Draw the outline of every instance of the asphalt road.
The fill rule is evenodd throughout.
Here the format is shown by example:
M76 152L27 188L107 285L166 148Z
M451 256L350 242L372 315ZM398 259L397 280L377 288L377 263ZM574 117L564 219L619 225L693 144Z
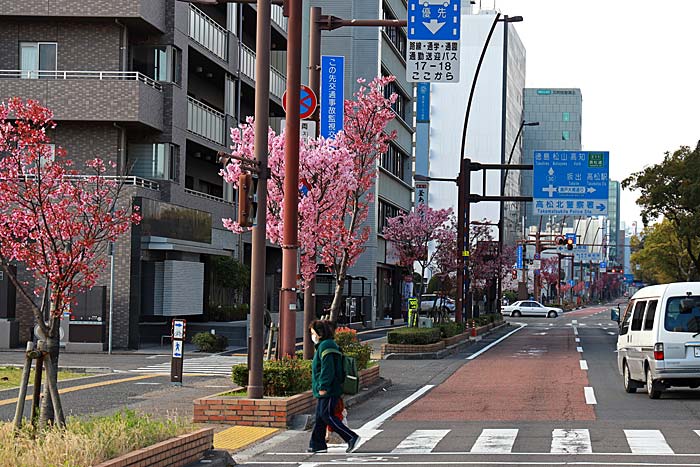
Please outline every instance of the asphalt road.
M439 361L387 361L382 363L382 373L389 375L397 384L386 392L350 412L349 423L363 438L362 446L352 455L344 454L344 446L331 447L329 453L310 455L305 452L309 437L309 432L288 432L238 455L241 465L284 465L308 467L339 465L570 465L700 465L700 390L671 390L658 400L650 400L645 393L625 394L617 369L615 347L617 336L616 323L610 321L608 308L599 307L575 311L554 319L536 318L509 318L513 326L501 333L506 339L491 347L485 342L467 352Z

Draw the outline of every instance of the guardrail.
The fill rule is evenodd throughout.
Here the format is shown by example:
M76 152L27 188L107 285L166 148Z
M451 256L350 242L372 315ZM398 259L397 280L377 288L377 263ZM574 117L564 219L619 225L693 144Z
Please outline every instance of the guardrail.
M225 142L225 118L224 114L213 108L189 96L188 96L187 119L187 130L222 146Z
M240 60L241 72L254 81L256 74L255 70L256 52L241 43L241 52ZM282 73L273 67L271 67L270 74L270 93L280 99L282 98L286 88L286 76Z
M0 70L0 79L32 79L55 80L105 80L128 81L139 81L160 91L162 87L158 82L136 71L68 71L46 70Z
M189 36L191 38L223 60L227 60L228 42L228 33L226 29L220 25L198 8L190 3Z

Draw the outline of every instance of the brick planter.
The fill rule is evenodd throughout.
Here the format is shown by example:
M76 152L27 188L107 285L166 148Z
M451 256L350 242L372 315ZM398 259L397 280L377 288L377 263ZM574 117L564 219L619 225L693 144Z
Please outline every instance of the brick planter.
M443 343L444 342L446 347L462 342L469 339L470 333L469 335L469 331L464 331L466 332L451 337L443 339Z
M445 344L444 339L436 343L423 345L405 344L382 344L381 351L382 356L392 353L411 353L434 352L441 350L445 348Z
M252 426L274 427L285 428L295 414L313 413L316 402L310 390L303 393L288 397L267 397L263 399L253 399L231 396L223 396L219 394L194 400L194 422L202 423L207 422ZM380 367L378 365L360 372L360 387L366 387L372 385L379 379Z
M99 464L94 467L181 467L199 460L205 452L213 447L213 428L205 428L188 434L179 436L126 454Z

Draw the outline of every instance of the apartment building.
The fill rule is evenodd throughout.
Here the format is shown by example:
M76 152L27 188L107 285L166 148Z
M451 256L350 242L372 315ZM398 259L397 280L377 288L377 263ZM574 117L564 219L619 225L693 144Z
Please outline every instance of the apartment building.
M212 260L221 256L237 258L249 263L249 241L223 229L221 218L235 217L234 194L218 174L217 152L229 149L229 129L254 112L256 12L254 5L196 5L170 0L99 0L88 2L73 0L18 1L0 0L0 102L14 96L34 99L53 110L58 126L51 134L54 143L65 148L76 164L96 156L118 163L113 175L126 174L126 195L140 208L144 220L116 243L114 272L104 271L97 287L83 297L66 322L63 340L67 345L100 350L106 345L109 299L113 295L112 313L114 348L137 348L168 335L171 317L186 317L196 321L212 303ZM273 6L272 15L270 116L277 131L283 114L281 99L285 89L286 49L286 21L279 6ZM0 317L16 343L32 338L33 319L27 305L5 282ZM270 246L267 257L267 308L277 311L282 254ZM113 292L108 289L112 274L115 286Z

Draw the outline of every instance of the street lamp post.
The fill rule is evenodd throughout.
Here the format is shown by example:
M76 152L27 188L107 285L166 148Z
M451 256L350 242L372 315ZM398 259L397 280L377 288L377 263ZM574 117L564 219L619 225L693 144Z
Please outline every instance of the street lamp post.
M461 259L461 264L457 272L457 279L459 292L456 305L456 321L461 322L464 316L471 317L472 310L469 290L470 286L469 267L469 232L470 210L469 194L470 188L470 172L471 160L465 159L466 139L469 119L476 85L482 64L492 36L498 21L511 22L518 22L523 20L522 16L507 17L501 18L501 14L497 13L488 34L477 65L471 87L464 119L460 156L460 170L458 178L458 203L457 207L458 215L458 253Z

